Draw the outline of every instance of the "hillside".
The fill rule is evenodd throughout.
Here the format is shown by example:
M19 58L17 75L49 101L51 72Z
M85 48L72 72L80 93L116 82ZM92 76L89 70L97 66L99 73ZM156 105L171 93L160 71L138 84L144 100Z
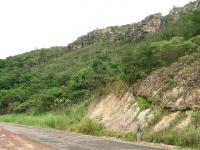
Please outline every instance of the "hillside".
M144 131L143 140L154 142L162 142L170 144L200 148L200 133L199 129L200 123L200 34L200 1L198 0L180 8L174 7L166 17L158 13L149 16L140 22L121 26L114 26L95 30L79 38L75 41L65 47L54 47L47 49L42 49L8 58L4 60L0 60L0 114L7 114L0 117L2 121L12 121L20 123L26 122L26 117L36 118L35 123L37 125L82 132L88 134L111 134L110 129L114 132L128 132L127 139L131 138L135 140L135 132L139 125ZM39 123L40 119L51 116L51 113L58 115L53 117L53 122L45 122ZM22 122L18 115L24 117ZM64 113L64 117L59 115ZM190 138L186 135L190 133Z

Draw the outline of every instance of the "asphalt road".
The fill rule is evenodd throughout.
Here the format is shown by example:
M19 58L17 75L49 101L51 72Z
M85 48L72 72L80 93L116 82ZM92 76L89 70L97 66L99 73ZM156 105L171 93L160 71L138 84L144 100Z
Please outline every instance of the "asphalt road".
M8 130L13 132L20 136L27 138L39 144L44 144L49 146L58 150L165 150L162 148L157 148L149 147L141 145L129 143L112 139L108 138L90 136L79 134L74 133L55 130L32 127L31 127L19 125L9 124L0 123L0 128Z

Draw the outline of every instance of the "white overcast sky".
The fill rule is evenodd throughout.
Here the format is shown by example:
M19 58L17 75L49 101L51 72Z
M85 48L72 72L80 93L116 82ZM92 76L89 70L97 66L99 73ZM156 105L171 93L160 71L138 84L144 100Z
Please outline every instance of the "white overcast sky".
M139 21L148 15L155 13L160 12L165 16L173 6L182 6L193 0L0 0L0 58L4 58L10 56L26 52L38 48L46 48L54 46L64 46L73 41L78 37L94 29L114 25L119 25L131 23Z

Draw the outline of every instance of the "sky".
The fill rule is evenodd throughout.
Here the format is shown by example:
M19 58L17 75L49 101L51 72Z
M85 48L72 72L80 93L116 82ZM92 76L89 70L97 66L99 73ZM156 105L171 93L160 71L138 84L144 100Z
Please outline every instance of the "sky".
M107 26L127 24L137 22L143 19L150 14L161 12L165 16L173 6L183 6L193 0L0 0L0 58L3 59L7 57L30 51L35 49L52 47L53 46L65 46L80 36L86 34L94 29L107 27Z

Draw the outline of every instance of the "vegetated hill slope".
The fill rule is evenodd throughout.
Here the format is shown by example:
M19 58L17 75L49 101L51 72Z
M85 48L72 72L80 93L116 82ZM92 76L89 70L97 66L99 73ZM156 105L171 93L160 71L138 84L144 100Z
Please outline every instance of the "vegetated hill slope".
M190 3L182 8L173 8L169 15L162 17L159 13L149 16L139 23L120 26L110 27L93 31L79 38L75 41L65 47L55 47L47 49L42 49L8 58L4 60L0 60L0 114L18 113L35 114L41 115L46 112L68 112L70 108L76 104L90 100L89 110L87 115L101 122L107 129L125 131L136 131L139 125L146 131L143 136L144 140L186 146L200 147L199 140L200 136L199 132L200 104L200 70L199 66L200 62L200 0ZM65 121L69 125L81 120L85 114L81 111L81 115L74 111L69 116L78 115L75 121L69 121L71 118ZM185 130L177 130L183 128Z
M97 119L102 123L109 129L120 131L136 131L139 124L143 128L153 127L155 131L163 130L167 128L171 125L176 128L183 128L187 126L192 124L192 111L199 110L200 108L200 80L199 82L200 74L200 57L199 52L179 58L177 62L167 67L162 68L152 72L148 77L141 81L137 83L124 94L120 94L116 92L111 93L107 96L101 98L101 100L96 99L90 104L89 111L89 115L93 118Z
M0 103L1 113L24 112L30 112L39 113L59 109L62 107L88 99L95 94L101 95L107 91L107 87L118 81L122 81L127 85L131 86L134 83L145 78L150 73L155 70L175 62L181 57L198 52L198 36L194 42L191 38L196 36L200 33L199 18L199 1L188 4L185 8L174 8L169 15L163 17L159 14L151 15L141 22L134 24L127 25L119 27L111 27L100 30L96 30L80 38L66 47L55 47L48 49L43 49L19 55L14 57L10 57L4 60L0 60ZM176 36L183 38L172 38ZM116 39L112 40L114 36Z

